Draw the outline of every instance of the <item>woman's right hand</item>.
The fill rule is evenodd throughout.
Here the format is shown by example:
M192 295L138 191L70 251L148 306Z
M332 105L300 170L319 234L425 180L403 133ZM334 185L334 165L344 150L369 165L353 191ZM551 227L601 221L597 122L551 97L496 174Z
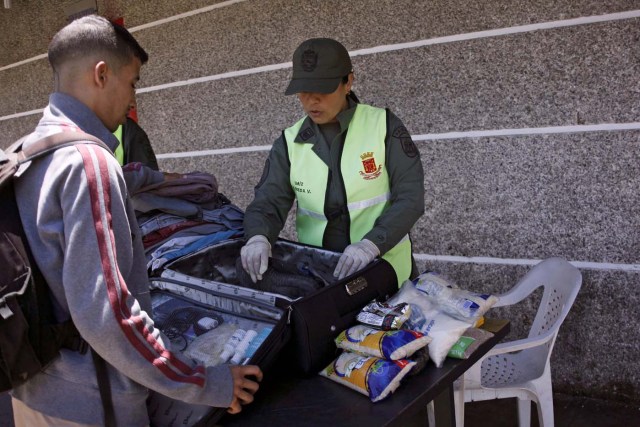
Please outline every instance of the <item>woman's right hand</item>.
M271 255L271 246L267 238L262 235L257 235L250 238L246 244L241 248L241 259L243 268L250 276L254 284L259 280L262 280L262 276L266 271L268 267L268 260Z

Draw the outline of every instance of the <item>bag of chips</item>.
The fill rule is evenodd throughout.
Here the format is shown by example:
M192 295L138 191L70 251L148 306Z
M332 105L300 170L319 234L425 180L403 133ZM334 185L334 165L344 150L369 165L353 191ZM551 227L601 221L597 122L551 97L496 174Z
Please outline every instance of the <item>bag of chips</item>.
M396 390L402 379L416 363L405 359L395 360L388 360L361 355L345 351L319 374L367 396L374 402L380 401Z
M377 357L390 360L402 359L410 357L413 353L427 345L431 340L431 338L421 333L415 331L407 330L382 331L363 325L356 325L342 332L335 340L337 347L349 351L369 356Z
M378 329L387 330L395 330L400 329L405 322L409 317L411 313L411 307L406 303L400 303L395 305L391 305L383 302L373 301L364 307L357 316L357 322L372 326Z

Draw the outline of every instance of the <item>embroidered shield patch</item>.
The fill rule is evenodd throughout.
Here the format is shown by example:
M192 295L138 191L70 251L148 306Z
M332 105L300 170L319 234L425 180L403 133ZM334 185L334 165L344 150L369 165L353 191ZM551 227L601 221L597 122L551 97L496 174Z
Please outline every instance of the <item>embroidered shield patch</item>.
M318 57L316 52L312 50L307 50L302 53L301 59L301 63L302 67L305 72L310 72L314 71L317 65L317 59Z
M399 139L403 150L407 156L411 158L415 157L420 153L412 140L411 136L408 131L404 126L400 126L395 129L393 133L393 137Z
M363 179L368 180L374 179L381 175L382 165L383 164L377 165L373 152L365 152L360 155L364 171L358 171Z
M375 159L373 158L367 158L369 159L362 160L362 163L364 168L364 172L367 173L371 173L376 171L376 166Z

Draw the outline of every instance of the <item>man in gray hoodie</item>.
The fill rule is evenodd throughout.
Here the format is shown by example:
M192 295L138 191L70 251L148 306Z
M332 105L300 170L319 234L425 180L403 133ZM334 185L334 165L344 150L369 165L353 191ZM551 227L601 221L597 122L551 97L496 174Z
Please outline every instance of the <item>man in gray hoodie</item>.
M139 231L120 166L111 152L95 145L79 144L61 149L35 161L19 172L16 182L16 198L27 237L37 263L50 287L56 315L61 322L71 318L84 339L106 361L116 421L120 426L143 426L149 424L145 401L149 389L190 403L229 408L230 413L240 412L242 405L252 401L263 374L257 366L198 366L172 349L169 340L155 327L152 318L145 259ZM26 139L25 146L45 136L59 132L83 131L99 138L113 150L118 142L112 132L123 123L133 103L141 65L147 61L147 54L125 29L95 15L76 20L59 31L50 42L48 56L54 75L54 92L35 131ZM104 417L92 356L62 349L60 356L38 375L12 391L15 425L101 425Z

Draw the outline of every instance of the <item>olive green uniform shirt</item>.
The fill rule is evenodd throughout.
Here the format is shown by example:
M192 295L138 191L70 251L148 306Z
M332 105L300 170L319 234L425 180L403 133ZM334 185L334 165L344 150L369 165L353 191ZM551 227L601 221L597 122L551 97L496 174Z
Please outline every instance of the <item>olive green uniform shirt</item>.
M382 255L394 247L409 231L424 211L424 176L420 155L404 125L394 114L388 113L386 149L386 168L389 175L391 196L388 206L376 221L374 227L363 237L376 244ZM357 104L350 98L348 109L337 115L338 123L317 126L308 116L300 129L295 143L314 144L313 151L329 166L328 188L325 197L325 212L328 222L323 241L323 247L340 253L350 244L349 231L349 215L346 209L346 194L340 171L340 161L346 134ZM295 193L290 184L290 166L286 142L282 134L274 143L265 164L262 176L255 190L255 197L246 210L244 221L245 235L247 239L255 235L265 235L273 244L284 226L289 211L295 199Z

